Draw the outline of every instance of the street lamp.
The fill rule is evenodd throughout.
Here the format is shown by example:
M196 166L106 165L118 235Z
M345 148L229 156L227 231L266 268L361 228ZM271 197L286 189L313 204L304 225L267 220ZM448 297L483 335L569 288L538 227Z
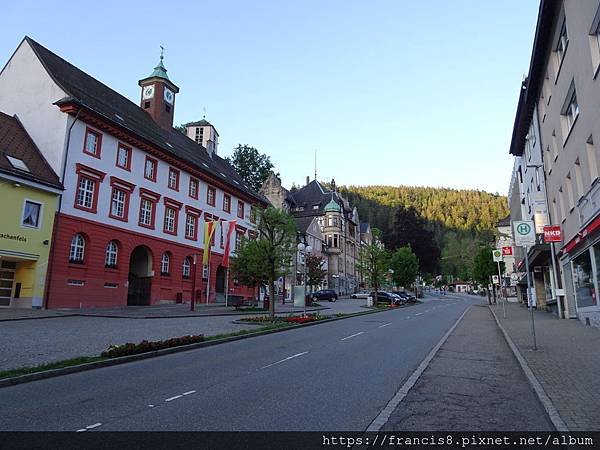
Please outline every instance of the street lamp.
M306 245L301 242L296 246L300 254L304 255L303 260L303 271L304 303L303 301L304 309L304 316L306 316L306 292L307 288L306 281L306 257L311 253L313 249L310 245Z

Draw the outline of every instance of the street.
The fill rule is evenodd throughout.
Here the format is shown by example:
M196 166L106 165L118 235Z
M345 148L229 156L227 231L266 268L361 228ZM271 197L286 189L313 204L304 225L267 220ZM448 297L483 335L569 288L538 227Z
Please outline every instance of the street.
M321 430L364 431L435 345L470 305L483 303L480 297L432 296L419 305L230 343L117 366L89 371L0 389L0 398L4 414L1 430L196 430L200 431L215 430Z

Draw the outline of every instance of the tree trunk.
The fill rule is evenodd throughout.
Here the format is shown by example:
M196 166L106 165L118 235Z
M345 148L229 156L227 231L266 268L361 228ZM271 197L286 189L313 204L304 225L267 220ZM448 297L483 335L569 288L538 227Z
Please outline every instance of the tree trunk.
M269 301L270 299L269 306L269 317L274 320L275 312L275 281L273 277L272 276L269 280Z

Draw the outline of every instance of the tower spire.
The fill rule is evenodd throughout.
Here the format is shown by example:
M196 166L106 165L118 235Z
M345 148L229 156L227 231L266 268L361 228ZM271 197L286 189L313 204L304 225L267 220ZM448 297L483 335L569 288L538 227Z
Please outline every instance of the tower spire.
M314 179L316 182L317 178L317 149L315 149L314 152Z

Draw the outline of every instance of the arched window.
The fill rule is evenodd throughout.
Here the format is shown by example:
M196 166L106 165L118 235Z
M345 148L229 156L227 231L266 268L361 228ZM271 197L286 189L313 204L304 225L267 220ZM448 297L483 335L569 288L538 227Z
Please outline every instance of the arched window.
M187 257L184 259L183 266L182 275L184 279L189 279L190 277L190 275L191 261L189 257Z
M169 275L169 268L170 258L169 254L166 252L162 254L161 263L161 275Z
M73 236L71 243L70 250L69 262L74 263L82 264L84 260L85 240L81 234L77 234Z
M111 268L115 268L117 266L118 246L115 241L110 241L107 246L106 250L105 261L105 267Z

